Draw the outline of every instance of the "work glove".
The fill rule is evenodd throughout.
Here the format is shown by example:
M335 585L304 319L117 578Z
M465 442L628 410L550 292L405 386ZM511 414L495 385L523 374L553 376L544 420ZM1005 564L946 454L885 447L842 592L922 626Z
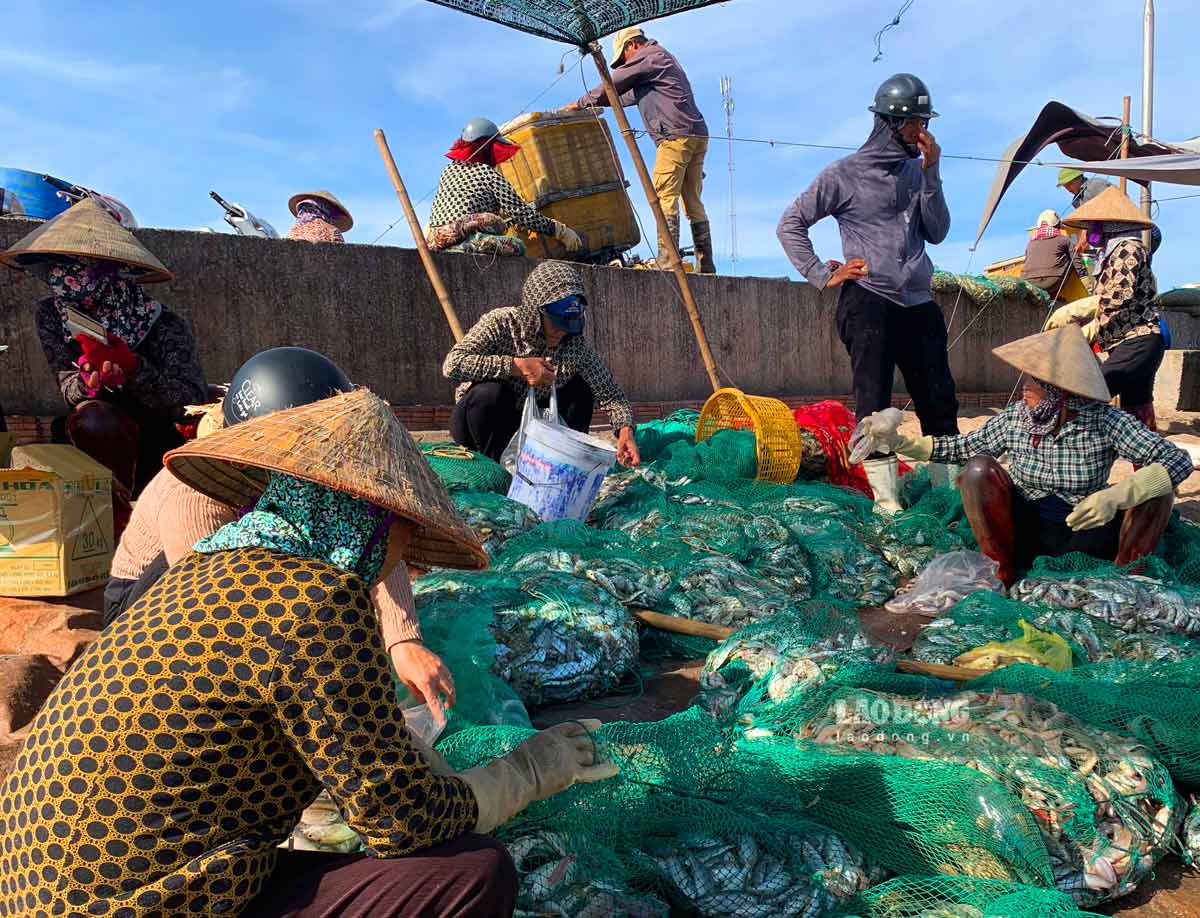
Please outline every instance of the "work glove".
M1082 324L1096 319L1099 306L1099 295L1093 295L1073 301L1055 310L1049 317L1044 326L1044 331L1060 328L1072 323Z
M101 343L86 335L80 335L76 337L83 351L83 361L94 368L101 368L107 361L119 368L126 377L134 375L139 366L139 359L123 340L110 335L108 343Z
M1127 510L1153 499L1173 493L1174 487L1166 468L1160 464L1156 463L1140 469L1123 481L1092 494L1080 501L1066 519L1068 526L1075 531L1097 528L1110 522L1119 510Z
M596 763L595 744L590 734L601 727L599 720L582 720L558 725L534 734L511 752L483 766L461 772L457 775L469 785L477 801L479 814L475 832L487 833L506 823L532 803L549 798L579 782L593 782L613 777L619 772L614 762Z
M580 236L570 227L558 221L554 221L554 235L557 240L563 243L567 250L572 253L580 251L583 245Z
M851 449L850 460L853 465L861 462L873 453L878 452L886 453L894 451L894 444L902 439L898 433L898 429L903 420L903 414L896 408L890 407L871 414L861 420L850 437L849 444Z
M931 459L933 451L933 436L924 436L916 438L901 437L893 445L894 451L901 456L920 461L927 461Z

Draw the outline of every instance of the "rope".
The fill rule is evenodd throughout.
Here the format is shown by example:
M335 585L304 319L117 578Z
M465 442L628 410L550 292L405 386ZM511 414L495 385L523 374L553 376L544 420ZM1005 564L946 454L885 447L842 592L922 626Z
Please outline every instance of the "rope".
M871 63L876 63L883 58L882 40L885 33L897 27L901 24L901 18L912 6L915 0L905 0L892 20L883 26L876 34L874 38L876 50L876 54Z

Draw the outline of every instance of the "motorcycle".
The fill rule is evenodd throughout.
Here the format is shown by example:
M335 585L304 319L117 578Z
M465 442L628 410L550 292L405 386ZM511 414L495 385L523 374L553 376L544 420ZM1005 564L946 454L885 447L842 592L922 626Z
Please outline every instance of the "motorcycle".
M119 224L128 229L135 229L139 226L131 210L122 202L115 198L75 184L68 182L43 173L42 180L55 188L58 197L67 201L70 206L86 198L91 198L105 208Z
M254 215L239 204L227 202L215 191L210 191L210 196L225 211L224 220L240 235L276 239L280 238L278 233L270 223Z

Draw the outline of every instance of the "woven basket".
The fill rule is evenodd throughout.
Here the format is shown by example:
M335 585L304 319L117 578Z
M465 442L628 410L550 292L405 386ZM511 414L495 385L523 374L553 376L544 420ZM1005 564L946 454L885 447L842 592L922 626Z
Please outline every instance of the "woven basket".
M756 479L780 483L791 483L796 479L802 456L801 440L793 414L782 401L772 398L747 395L738 389L724 388L715 392L706 403L701 413L696 435L696 443L705 440L721 429L753 430L756 436L758 465Z

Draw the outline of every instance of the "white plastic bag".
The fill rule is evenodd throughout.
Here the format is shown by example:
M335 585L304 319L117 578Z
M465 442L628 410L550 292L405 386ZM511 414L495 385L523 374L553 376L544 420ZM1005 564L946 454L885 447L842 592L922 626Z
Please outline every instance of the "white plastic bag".
M556 389L552 384L548 408L544 414L539 409L534 389L529 387L519 427L501 456L500 463L510 475L515 475L527 428L531 420L538 419L553 426L562 426L559 418Z
M979 590L990 590L1004 595L1006 589L997 576L998 565L996 561L975 551L957 551L944 554L931 561L906 590L884 605L892 613L909 613L932 616L941 616L965 597Z
M903 420L903 414L896 407L890 407L864 418L859 422L851 436L849 442L851 449L849 460L851 464L861 463L874 452L893 452L890 448L882 449L877 436L884 433L892 435L897 431Z

